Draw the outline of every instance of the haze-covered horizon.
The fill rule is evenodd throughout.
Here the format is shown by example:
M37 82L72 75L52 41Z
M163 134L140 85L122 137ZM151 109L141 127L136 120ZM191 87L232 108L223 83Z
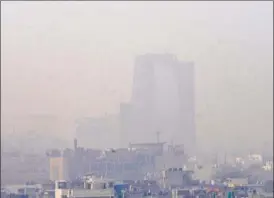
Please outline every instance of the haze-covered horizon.
M17 123L12 117L25 116L33 114L47 114L56 116L62 120L58 136L66 138L68 133L73 133L73 120L80 117L95 117L110 114L118 114L120 103L129 101L131 96L134 58L140 54L153 53L173 53L182 61L192 61L195 65L196 128L198 143L211 148L240 148L244 141L246 147L262 148L267 143L273 145L273 2L164 2L64 2L1 2L1 99L2 134L5 134L5 123Z

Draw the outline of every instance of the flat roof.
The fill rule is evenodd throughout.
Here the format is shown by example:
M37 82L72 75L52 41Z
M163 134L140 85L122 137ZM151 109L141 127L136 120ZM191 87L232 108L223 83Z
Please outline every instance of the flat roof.
M141 146L146 145L150 146L161 145L165 144L167 142L160 142L158 143L130 143L130 146Z

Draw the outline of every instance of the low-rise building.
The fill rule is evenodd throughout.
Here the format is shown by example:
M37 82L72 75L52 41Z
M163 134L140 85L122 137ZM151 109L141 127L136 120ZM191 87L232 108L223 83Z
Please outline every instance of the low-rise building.
M55 194L55 198L106 198L114 198L114 190L113 186L115 181L111 180L95 179L92 178L86 181L85 180L84 188L70 188L69 183L65 181L56 181Z

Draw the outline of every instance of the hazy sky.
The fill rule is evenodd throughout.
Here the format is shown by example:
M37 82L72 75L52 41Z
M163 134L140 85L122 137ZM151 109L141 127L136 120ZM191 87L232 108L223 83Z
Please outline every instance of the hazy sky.
M166 52L176 54L180 60L194 61L196 68L196 85L197 129L201 139L218 133L218 137L229 138L234 138L242 144L243 136L250 134L263 134L259 141L264 141L273 137L273 74L273 2L254 2L134 2L27 2L7 2L1 2L1 43L2 117L19 114L23 115L31 113L48 113L60 116L87 116L118 112L119 103L130 99L132 82L133 62L136 55L152 52Z

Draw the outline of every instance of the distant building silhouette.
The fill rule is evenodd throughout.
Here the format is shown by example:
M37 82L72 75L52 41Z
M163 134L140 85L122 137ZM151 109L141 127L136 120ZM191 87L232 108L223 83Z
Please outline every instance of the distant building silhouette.
M153 142L157 141L157 131L161 132L161 141L172 141L176 144L184 144L187 152L191 152L195 146L195 126L194 81L194 66L192 63L180 62L174 55L168 54L145 54L147 55L138 56L135 61L133 85L132 96L131 100L129 104L122 104L120 109L122 136L121 142L126 145L128 143Z

